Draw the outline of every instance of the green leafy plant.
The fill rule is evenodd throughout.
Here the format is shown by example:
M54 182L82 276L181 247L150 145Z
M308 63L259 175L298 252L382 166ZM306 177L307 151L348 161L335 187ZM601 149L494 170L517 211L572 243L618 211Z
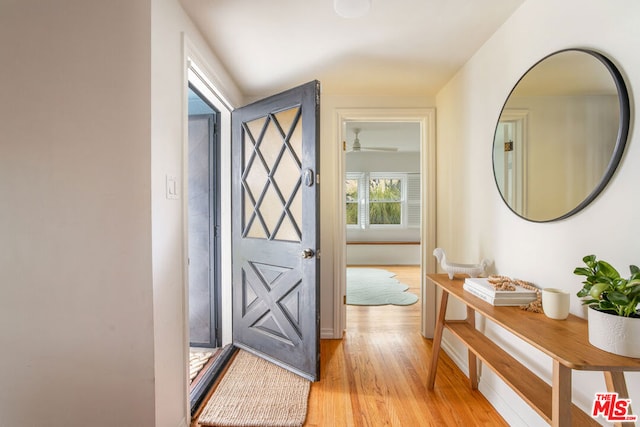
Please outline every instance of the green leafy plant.
M595 255L588 255L583 258L586 267L576 267L573 274L585 277L582 289L577 293L578 297L583 298L583 303L597 310L626 317L640 317L638 306L640 302L640 269L634 265L630 266L630 275L629 279L621 277L618 271L607 262L602 260L597 260Z
M369 180L369 196L370 200L369 207L369 214L370 224L401 224L401 205L402 185L399 179L378 178Z

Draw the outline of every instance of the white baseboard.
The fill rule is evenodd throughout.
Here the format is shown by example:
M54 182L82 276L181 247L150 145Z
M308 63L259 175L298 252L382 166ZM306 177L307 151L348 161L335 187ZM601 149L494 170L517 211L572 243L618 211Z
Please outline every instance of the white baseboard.
M480 380L479 385L479 390L494 408L511 427L547 427L548 425L532 408L518 397L514 392L509 389L509 394L513 393L513 395L509 396L509 400L505 399L504 393L501 393L491 386L488 381L484 381ZM504 388L509 388L505 383ZM498 381L502 380L496 377ZM489 375L496 375L492 373Z
M333 328L323 328L321 329L320 338L323 339L341 339L342 337L342 333L338 334L336 334Z
M449 342L444 336L441 342L441 349L445 351L447 354L463 373L468 376L469 372L468 370L467 357L466 353L462 355L458 352L456 350Z

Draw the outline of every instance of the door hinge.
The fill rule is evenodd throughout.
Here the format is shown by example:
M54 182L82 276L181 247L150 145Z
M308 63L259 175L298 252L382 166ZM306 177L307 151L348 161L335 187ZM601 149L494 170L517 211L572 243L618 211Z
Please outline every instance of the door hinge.
M346 299L346 295L343 295L343 305L346 305L347 304Z
M343 151L346 151L346 141L342 141L342 147Z

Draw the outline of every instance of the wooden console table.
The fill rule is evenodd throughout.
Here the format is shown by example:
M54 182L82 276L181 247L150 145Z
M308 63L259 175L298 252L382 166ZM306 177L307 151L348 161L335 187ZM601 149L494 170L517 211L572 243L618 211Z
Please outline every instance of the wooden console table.
M588 342L587 321L571 314L567 320L552 320L541 314L528 312L516 307L496 307L463 290L464 277L460 276L450 280L446 274L429 274L427 278L443 290L433 342L433 354L427 381L428 390L434 387L443 329L447 328L468 347L469 378L471 389L478 389L477 358L490 368L541 416L554 427L599 425L595 420L572 403L572 370L603 371L608 392L617 392L620 398L629 399L623 371L640 371L640 359L618 356L598 349ZM475 313L480 314L549 356L553 363L552 386L549 385L475 328ZM467 307L467 318L463 320L445 320L448 299L450 295L461 301ZM626 423L622 425L636 425L633 423Z

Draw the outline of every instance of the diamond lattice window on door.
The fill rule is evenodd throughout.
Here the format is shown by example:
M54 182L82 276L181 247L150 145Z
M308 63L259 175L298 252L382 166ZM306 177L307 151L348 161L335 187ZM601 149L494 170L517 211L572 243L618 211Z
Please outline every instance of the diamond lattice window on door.
M300 241L301 237L300 221L302 208L300 187L301 183L301 155L302 145L300 108L292 108L254 120L245 124L244 159L242 178L242 186L245 199L244 210L243 237L249 237L273 240ZM299 176L297 180L284 179L292 176Z

